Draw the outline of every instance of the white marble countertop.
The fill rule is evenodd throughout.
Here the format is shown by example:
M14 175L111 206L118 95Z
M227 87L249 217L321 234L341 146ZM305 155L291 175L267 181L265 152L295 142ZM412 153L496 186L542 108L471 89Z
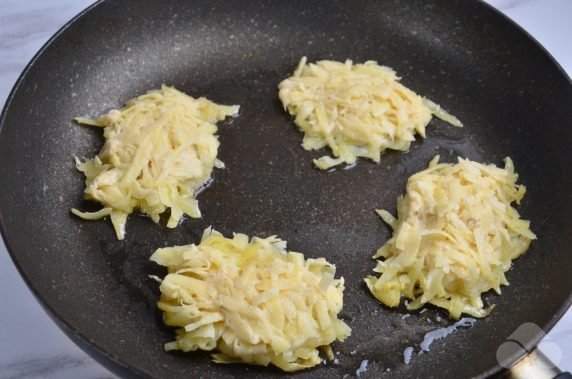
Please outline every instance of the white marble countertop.
M45 313L33 297L16 270L2 242L0 242L0 319L0 378L114 378L115 376L102 367L72 343ZM0 107L4 104L10 90L26 64L51 35L73 16L90 4L92 0L0 0ZM572 36L572 0L487 0L522 26L540 42L572 77L572 51L570 43ZM541 343L540 348L564 369L572 372L572 309L565 316Z

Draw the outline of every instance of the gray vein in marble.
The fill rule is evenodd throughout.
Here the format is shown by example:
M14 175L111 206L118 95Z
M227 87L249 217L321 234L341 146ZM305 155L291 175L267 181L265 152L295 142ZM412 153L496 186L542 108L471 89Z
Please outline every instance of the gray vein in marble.
M498 9L504 12L505 12L514 8L525 4L531 1L532 0L491 0L493 1L489 1L489 3Z
M39 378L53 377L56 378L73 377L79 373L84 366L97 365L93 360L86 356L81 356L59 355L50 357L41 357L14 361L4 365L0 364L2 371L0 374L0 378L8 379ZM103 379L113 379L114 377L110 375L108 376L92 376L92 378Z

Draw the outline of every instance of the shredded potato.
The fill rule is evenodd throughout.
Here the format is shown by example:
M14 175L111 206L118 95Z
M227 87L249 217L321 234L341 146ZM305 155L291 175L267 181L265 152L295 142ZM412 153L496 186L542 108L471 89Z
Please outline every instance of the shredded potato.
M195 196L209 180L213 167L222 168L224 164L216 158L219 144L216 134L217 130L215 122L238 113L239 107L218 105L204 98L195 99L171 87L162 86L161 90L153 90L142 96L128 101L123 109L111 111L95 120L80 117L76 119L77 123L103 127L106 141L100 153L92 159L82 161L76 157L76 167L86 175L85 198L103 203L104 209L93 213L82 212L72 208L74 215L90 220L110 216L118 239L124 239L127 216L137 208L158 223L161 214L170 208L170 216L167 225L170 229L176 227L184 214L198 219L201 215Z
M381 153L388 149L407 151L414 140L416 132L425 138L425 128L434 115L455 126L462 126L460 121L440 108L437 104L421 97L401 84L396 74L391 68L380 66L374 61L368 61L362 64L354 64L349 59L344 63L324 60L313 64L306 64L306 57L303 57L293 75L279 84L279 96L284 106L295 119L296 124L305 134L302 147L307 150L316 150L328 145L334 157L326 156L314 160L314 164L323 171L342 163L353 165L359 157L365 157L379 163Z
M201 244L158 249L152 256L150 260L168 268L168 274L161 282L160 288L162 295L157 307L163 311L164 324L177 327L176 340L165 345L166 350L194 351L198 349L211 351L215 349L220 352L212 355L215 363L247 363L266 366L271 363L285 371L294 371L311 367L321 363L318 348L322 347L330 359L334 358L329 345L337 339L343 341L352 331L337 315L343 307L344 278L334 279L335 267L323 258L305 260L303 254L286 251L286 242L273 236L265 239L253 238L249 241L247 235L235 234L231 240L210 228L204 232Z
M537 237L529 228L530 222L520 219L519 213L511 206L512 202L520 203L526 192L525 186L516 184L518 176L510 159L506 157L504 170L493 165L485 165L459 158L457 164L438 163L439 156L435 156L427 169L409 177L406 196L397 198L397 220L387 211L377 210L382 219L393 228L393 237L375 253L374 259L382 257L374 271L381 273L381 277L369 276L365 280L372 294L380 301L390 307L398 306L402 294L411 301L407 308L414 311L427 303L446 309L452 318L457 319L464 313L476 317L483 317L489 314L494 306L484 307L481 295L492 289L500 294L500 285L509 285L504 273L511 268L512 262L527 250L531 241Z

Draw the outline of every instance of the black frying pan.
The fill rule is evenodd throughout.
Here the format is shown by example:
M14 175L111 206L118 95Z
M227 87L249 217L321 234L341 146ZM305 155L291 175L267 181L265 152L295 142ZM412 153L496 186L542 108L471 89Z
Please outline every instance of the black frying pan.
M158 297L157 284L147 275L165 273L147 259L157 247L198 242L203 229L211 224L227 235L234 231L261 236L276 234L289 241L289 247L310 257L325 257L336 264L347 285L342 316L354 330L347 342L334 344L340 362L295 374L300 377L337 377L354 373L362 360L369 359L368 377L428 377L487 376L499 372L495 351L517 327L531 321L548 331L571 304L572 188L572 85L567 77L542 48L511 22L479 1L241 1L129 1L100 1L61 30L31 62L10 95L0 122L0 221L4 238L16 265L39 300L68 335L101 362L122 375L174 378L207 377L282 376L278 369L210 364L208 353L180 354L163 352L163 344L173 338L173 330L163 327L155 303ZM508 274L510 284L500 297L489 293L484 298L497 306L490 316L433 344L431 352L414 357L409 366L403 363L403 348L418 345L427 331L451 324L445 313L433 307L404 319L405 309L390 310L373 301L362 280L376 265L369 257L390 237L390 230L375 216L374 208L393 209L409 175L422 169L437 152L448 162L459 156L499 164L504 156L512 157L528 192L520 211L539 238ZM175 231L153 223L148 218L131 216L126 241L117 241L109 221L87 222L70 215L70 207L95 210L98 206L82 200L83 176L74 169L73 155L92 157L102 145L101 130L73 124L73 116L97 115L165 82L194 96L203 95L219 103L242 105L240 117L220 125L220 156L228 168L216 171L214 184L198 197L204 217L199 220L186 219ZM311 60L352 58L356 62L373 59L396 69L407 86L443 105L467 125L459 130L435 119L430 123L427 139L415 142L408 153L387 152L379 165L363 160L354 169L323 173L312 166L311 159L324 153L301 150L301 136L277 99L277 84L292 72L302 54ZM526 347L536 344L541 336L536 334L523 341Z

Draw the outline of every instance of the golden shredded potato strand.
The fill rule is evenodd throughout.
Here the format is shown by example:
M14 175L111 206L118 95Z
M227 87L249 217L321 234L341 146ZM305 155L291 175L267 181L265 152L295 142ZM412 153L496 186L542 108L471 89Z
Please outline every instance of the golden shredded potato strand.
M391 68L379 65L374 61L368 61L362 64L354 64L349 59L345 63L325 60L314 63L306 64L306 57L303 57L293 75L279 84L279 97L287 111L295 117L295 123L305 134L302 147L307 150L316 150L328 145L334 158L326 156L314 160L314 164L323 171L342 163L353 165L359 157L365 157L379 163L381 153L388 149L407 151L414 140L416 132L425 138L425 128L434 115L455 126L462 126L460 121L440 108L437 104L421 97L400 83L399 78Z
M335 267L324 259L304 259L303 254L286 251L286 242L273 236L265 239L255 238L250 239L244 234L234 234L234 238L226 238L210 228L205 231L200 244L159 249L152 255L151 260L168 268L168 275L160 282L161 297L157 307L162 310L165 324L179 328L176 333L176 340L165 345L167 351L219 350L213 357L215 363L247 363L266 366L271 363L285 371L295 371L315 366L321 362L318 349L322 347L333 360L329 345L337 339L342 341L350 335L351 329L337 317L343 306L344 279L334 279Z
M238 113L239 107L218 105L204 98L195 99L171 87L164 86L159 90L154 90L127 102L125 107L119 110L113 110L95 120L80 117L76 119L77 123L104 127L105 145L95 158L82 161L76 158L77 169L86 175L85 198L100 202L105 208L97 212L89 213L72 209L72 213L82 218L91 220L110 216L119 240L124 239L127 216L137 208L158 222L162 213L170 208L169 228L176 227L184 214L198 219L201 215L195 195L209 180L213 167L225 167L217 158L219 142L216 135L217 129L215 122Z
M365 280L372 294L385 305L395 308L399 303L402 295L411 300L407 308L414 311L427 303L446 309L452 318L457 319L464 313L476 317L484 317L490 313L492 306L485 308L480 295L492 289L500 294L500 285L509 285L504 273L511 268L512 262L527 250L531 241L537 237L529 228L530 222L522 219L511 203L520 203L526 192L525 186L516 184L518 176L510 159L506 157L504 169L459 158L457 164L438 163L439 156L435 156L427 169L409 177L406 196L397 198L397 220L389 212L382 210L376 211L393 229L393 237L375 253L374 259L382 257L374 271L380 273L381 277L369 276Z

